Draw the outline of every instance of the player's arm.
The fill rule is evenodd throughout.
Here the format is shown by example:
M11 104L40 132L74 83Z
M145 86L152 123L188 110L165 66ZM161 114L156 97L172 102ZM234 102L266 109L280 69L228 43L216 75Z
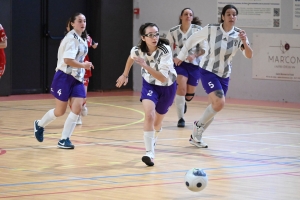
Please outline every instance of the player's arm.
M135 57L134 60L134 61L150 73L152 76L158 80L163 83L167 81L167 78L159 71L157 71L148 65L147 64L144 59L139 57ZM170 53L170 57L172 60L172 56ZM160 66L159 67L160 69Z
M87 70L90 70L92 67L94 70L94 67L91 62L87 62L81 63L75 60L76 59L68 58L64 58L64 60L65 64L66 64L73 67L78 68L83 68Z
M208 28L207 26L200 30L190 36L186 41L184 45L181 49L178 56L174 60L174 61L177 66L181 64L181 62L185 60L187 58L188 54L188 50L195 46L196 46L196 44L206 39L208 30Z
M0 48L6 48L7 46L7 38L5 38L3 42L2 40L0 43Z
M242 42L242 44L240 48L242 50L245 57L250 59L250 57L251 59L253 55L253 51L249 44L249 42L247 38L246 32L244 30L240 30L239 32L239 36Z
M131 58L130 54L127 60L123 74L117 79L116 83L116 87L120 88L123 84L125 86L128 82L129 72L134 62L135 61Z

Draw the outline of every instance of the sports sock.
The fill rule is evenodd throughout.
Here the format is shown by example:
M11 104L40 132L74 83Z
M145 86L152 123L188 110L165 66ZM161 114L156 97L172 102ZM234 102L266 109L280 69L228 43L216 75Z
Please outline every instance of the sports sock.
M61 139L63 139L70 138L72 133L73 133L75 127L78 119L79 115L77 115L72 112L70 112L65 122L64 127L62 133L62 135Z
M42 127L45 127L57 118L54 114L54 109L52 109L48 111L42 118L39 122L38 125Z
M178 119L183 118L184 118L184 110L185 100L185 96L182 96L176 95L175 100L177 111Z
M147 152L150 151L153 153L153 158L155 155L155 148L154 150L155 144L155 140L154 135L155 137L155 131L144 131L144 141L145 147Z
M205 110L203 114L200 118L196 125L199 126L206 126L204 125L215 116L217 112L213 109L211 103Z

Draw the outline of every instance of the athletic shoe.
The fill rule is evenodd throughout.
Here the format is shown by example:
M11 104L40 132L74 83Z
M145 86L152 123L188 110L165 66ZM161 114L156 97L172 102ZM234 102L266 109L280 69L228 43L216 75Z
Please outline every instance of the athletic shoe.
M184 110L184 115L187 111L187 105L185 101Z
M76 124L77 125L82 125L82 121L81 116L79 116L77 121Z
M88 110L86 106L86 105L85 103L82 107L81 112L81 116L87 116L88 112Z
M148 166L154 166L154 162L153 153L150 151L149 151L145 153L147 154L142 157L142 161Z
M201 142L202 136L203 131L204 133L204 128L200 126L201 127L197 126L197 121L195 121L193 127L192 138L197 142Z
M74 149L75 147L71 142L69 138L60 140L59 141L57 146L60 148L65 149Z
M44 128L38 125L39 120L35 120L34 123L34 134L36 138L39 142L43 142L44 136Z
M185 120L182 118L180 118L178 122L177 127L185 127Z
M190 144L194 145L200 148L208 148L208 146L203 140L202 138L200 142L196 142L193 138L191 134L191 138L189 140Z

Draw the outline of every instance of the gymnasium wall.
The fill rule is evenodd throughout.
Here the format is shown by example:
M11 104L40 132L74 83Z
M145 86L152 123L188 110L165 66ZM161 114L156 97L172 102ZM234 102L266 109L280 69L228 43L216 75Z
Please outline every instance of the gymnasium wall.
M294 81L261 80L252 78L252 60L246 59L239 51L233 60L233 65L229 90L227 94L227 98L232 98L258 100L262 100L290 102L300 102L300 82ZM217 23L217 0L171 0L134 0L134 7L140 7L140 14L134 16L133 45L137 44L139 40L138 30L141 24L148 22L153 22L157 24L161 31L168 30L172 27L178 24L179 15L182 9L188 7L192 8L195 16L198 16L202 21L203 26L210 23ZM264 29L244 28L246 32L252 47L254 46L253 41L253 34L256 33L292 34L300 34L300 30L293 30L292 18L293 10L293 1L281 1L281 29ZM142 86L142 79L140 73L140 66L135 64L133 68L133 89L136 91L140 91ZM196 96L206 96L201 84L200 84L197 89ZM130 50L128 48L128 56Z

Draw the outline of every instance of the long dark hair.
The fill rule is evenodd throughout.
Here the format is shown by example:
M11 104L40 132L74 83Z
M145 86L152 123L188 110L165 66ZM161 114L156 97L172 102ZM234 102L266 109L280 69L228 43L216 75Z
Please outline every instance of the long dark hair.
M139 32L140 36L145 37L144 34L145 36L145 29L148 27L157 27L158 31L159 30L158 26L154 23L148 22L149 23L142 24L139 29ZM139 45L138 45L141 50L141 51L146 53L149 52L148 46L147 46L146 42L141 39L139 43ZM163 38L159 38L159 40L157 46L164 44L169 45L169 41L168 40Z
M226 11L229 9L235 9L236 11L236 17L238 15L238 11L236 7L233 5L230 4L226 5L224 8L223 6L222 12L220 18L220 23L223 23L224 21L222 18L222 16L225 16Z
M78 13L73 14L70 18L69 21L68 25L70 30L70 32L73 28L72 24L71 26L71 21L73 24L77 16L82 15L84 14L78 12ZM87 30L84 30L81 35L81 36L85 41L87 39L87 35L88 35L86 31Z
M180 19L184 12L184 11L188 9L192 11L193 15L193 19L191 23L194 24L201 26L202 23L200 19L199 18L199 17L194 16L194 13L192 9L190 8L184 8L181 12L180 16L179 17L179 25L182 24L182 20Z

